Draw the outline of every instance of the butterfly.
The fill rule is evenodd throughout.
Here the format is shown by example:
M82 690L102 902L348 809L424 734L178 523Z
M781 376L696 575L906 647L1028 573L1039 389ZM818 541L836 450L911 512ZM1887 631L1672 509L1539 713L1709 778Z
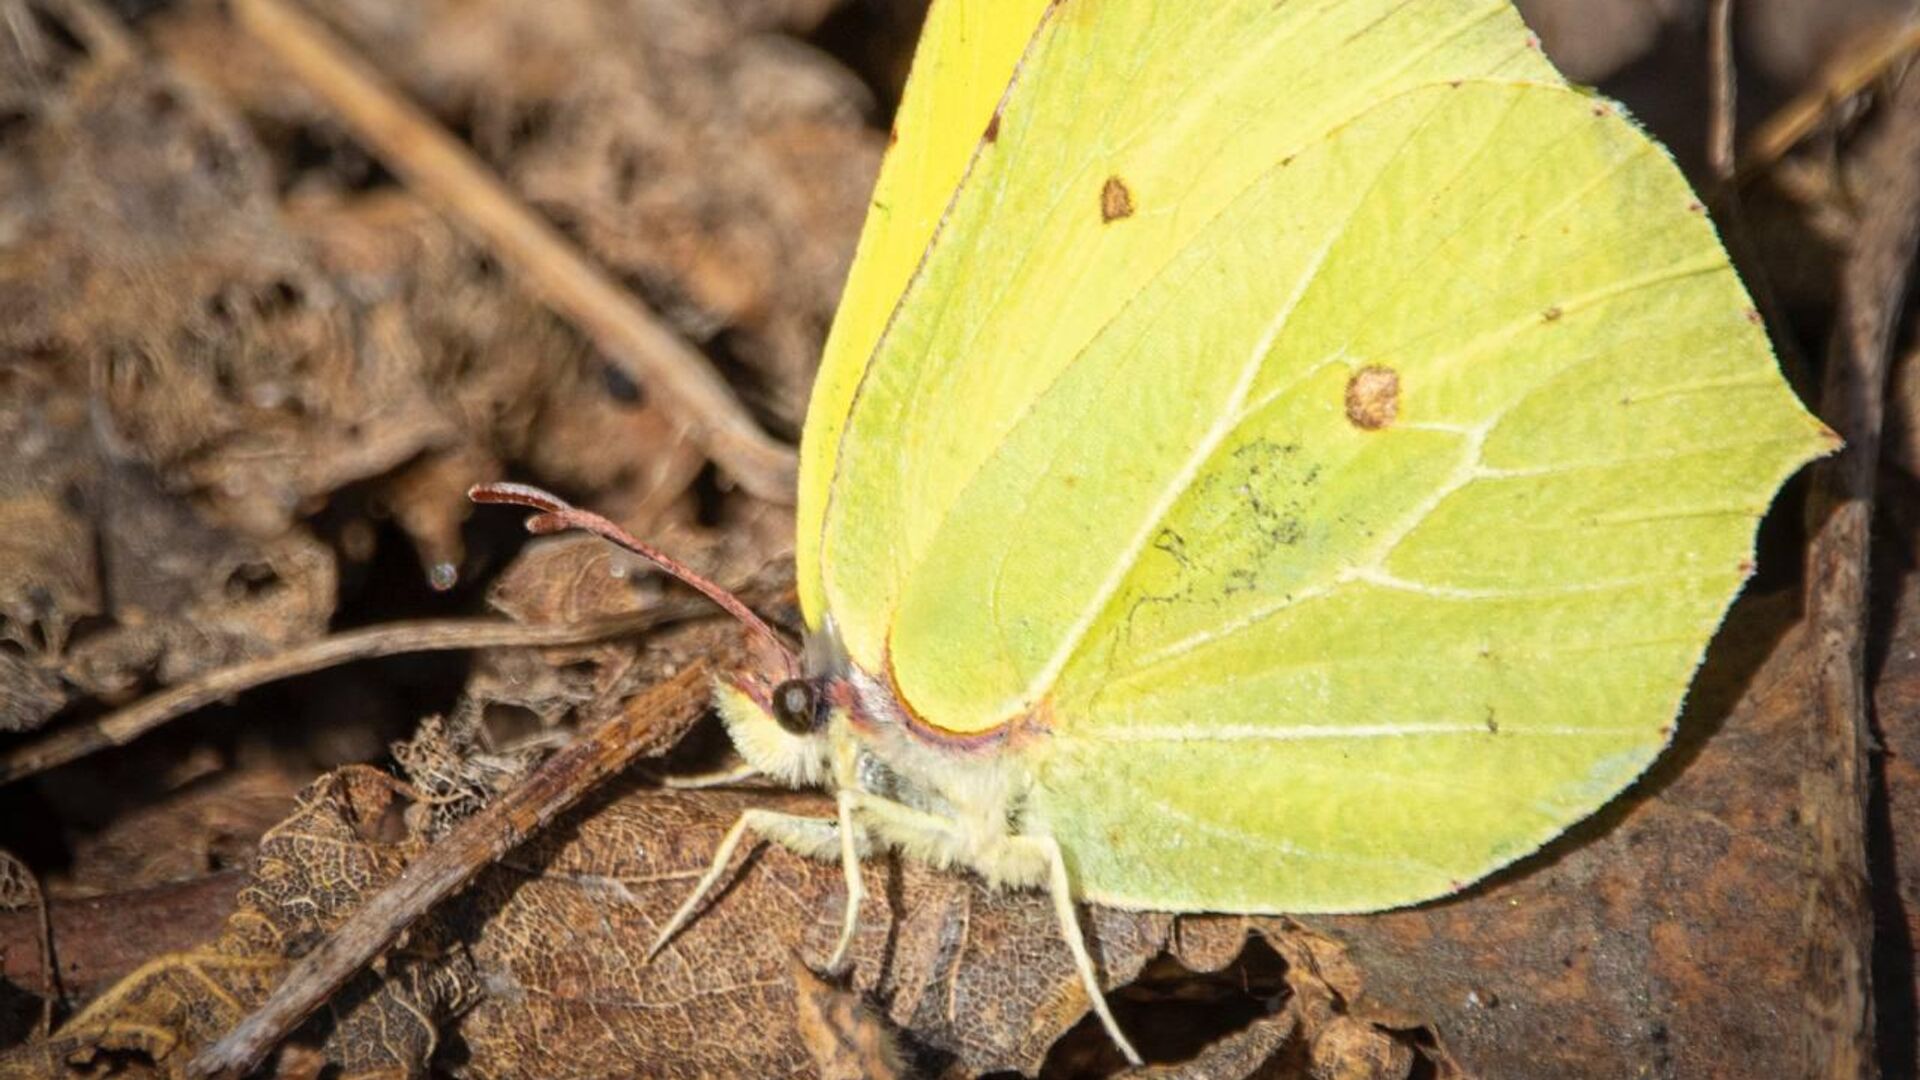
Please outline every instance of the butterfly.
M1508 0L934 0L811 401L800 454L796 563L806 642L796 650L743 605L607 522L532 490L496 485L479 496L539 507L541 529L582 526L616 538L705 589L754 630L756 662L717 681L716 706L744 762L780 783L832 792L831 819L748 810L660 940L684 929L744 842L765 840L844 866L849 902L832 965L842 962L858 921L861 859L880 849L1049 894L1094 1010L1130 1060L1140 1059L1111 1014L1077 918L1077 902L1182 912L1367 912L1441 898L1535 850L1624 790L1664 748L1703 650L1751 568L1755 524L1786 477L1836 444L1783 382L1759 320L1699 203L1666 153L1608 101L1561 79Z

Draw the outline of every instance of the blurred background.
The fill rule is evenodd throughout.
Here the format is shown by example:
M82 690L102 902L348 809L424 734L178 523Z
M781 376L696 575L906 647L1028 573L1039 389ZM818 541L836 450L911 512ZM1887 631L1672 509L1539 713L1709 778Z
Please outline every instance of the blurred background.
M353 631L409 620L506 619L537 626L647 611L673 590L596 542L526 541L515 512L472 513L463 492L476 481L526 479L593 506L714 576L776 601L789 574L791 511L743 490L690 439L684 419L526 286L523 276L358 138L334 106L221 0L0 0L0 752L17 755L0 795L0 847L15 863L0 884L0 1047L31 1037L42 1020L38 905L132 896L129 920L64 923L62 1016L152 954L217 930L259 840L317 775L347 763L393 764L390 747L435 715L492 753L561 743L619 679L634 685L711 645L682 635L545 650L446 646L328 664L215 700L129 743L24 767L18 754L179 686ZM302 0L299 5L497 175L507 189L716 367L747 412L778 439L797 440L812 371L833 312L923 11L905 0ZM1738 0L1732 24L1738 182L1714 156L1717 79L1709 0L1522 0L1520 7L1564 72L1615 97L1668 146L1711 203L1772 323L1789 376L1812 403L1835 329L1844 257L1862 225L1856 136L1879 122L1904 71L1915 12L1909 0ZM1919 446L1896 392L1885 460L1885 535L1904 574ZM1911 960L1893 959L1881 1014L1885 1060L1911 1068ZM1768 525L1759 590L1792 590L1804 534L1794 509ZM1901 918L1889 817L1877 843L1884 911ZM1800 128L1777 126L1796 107L1813 109Z

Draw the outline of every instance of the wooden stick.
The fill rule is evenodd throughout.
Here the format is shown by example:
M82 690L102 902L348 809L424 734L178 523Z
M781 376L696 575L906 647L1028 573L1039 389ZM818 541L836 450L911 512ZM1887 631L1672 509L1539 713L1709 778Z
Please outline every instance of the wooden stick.
M400 94L321 25L279 0L234 0L240 25L274 52L315 96L337 111L342 122L393 171L522 277L535 295L582 330L624 373L678 406L677 415L708 455L753 496L786 505L793 501L797 467L793 450L762 432L709 361L512 194L474 154Z
M1860 156L1862 205L1852 249L1842 267L1840 317L1830 352L1822 403L1823 416L1848 445L1816 470L1811 519L1817 528L1808 556L1809 628L1814 644L1813 703L1799 803L1811 839L1809 871L1802 900L1804 1011L1801 1019L1805 1062L1799 1075L1837 1080L1864 1080L1877 1075L1872 985L1873 916L1867 850L1870 727L1865 671L1871 527L1889 361L1920 235L1920 79L1908 79L1890 97Z
M705 603L670 603L625 617L583 624L532 626L496 620L431 620L398 622L339 634L289 648L282 653L210 671L95 720L56 732L46 738L0 753L0 786L39 773L103 749L124 745L175 718L259 685L345 663L406 653L503 647L535 647L580 644L635 633L705 609Z
M197 1077L240 1080L308 1016L434 904L460 889L477 873L574 805L581 797L637 759L668 750L706 709L710 669L702 660L628 703L614 716L548 760L530 777L477 815L467 819L407 867L401 876L367 901L325 943L293 965L265 1003L192 1062L189 1071Z
M1920 49L1920 20L1893 32L1874 36L1866 47L1848 51L1835 58L1810 88L1773 113L1747 141L1747 149L1737 172L1741 180L1775 163L1825 120L1837 104L1854 97L1883 76L1896 64Z
M1731 180L1735 169L1735 143L1737 96L1736 72L1732 52L1732 0L1711 0L1708 27L1708 53L1710 72L1710 103L1707 140L1707 165L1716 187L1723 187Z

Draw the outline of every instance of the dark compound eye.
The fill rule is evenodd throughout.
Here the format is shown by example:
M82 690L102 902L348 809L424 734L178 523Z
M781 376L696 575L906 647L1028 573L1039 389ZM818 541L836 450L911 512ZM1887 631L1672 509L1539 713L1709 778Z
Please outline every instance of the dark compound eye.
M798 735L810 734L815 730L817 699L815 687L810 681L803 679L793 679L782 683L774 690L772 698L772 711L777 722L788 732Z

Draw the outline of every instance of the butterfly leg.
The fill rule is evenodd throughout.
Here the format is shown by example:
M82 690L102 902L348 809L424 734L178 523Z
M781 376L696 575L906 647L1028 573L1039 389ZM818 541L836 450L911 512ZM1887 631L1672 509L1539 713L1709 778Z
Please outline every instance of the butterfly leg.
M1046 861L1048 888L1062 936L1068 947L1091 1003L1108 1035L1132 1065L1140 1066L1143 1060L1123 1033L1111 1011L1080 925L1069 873L1060 847L1052 837L1023 835L1008 838L1010 844L1024 848Z
M1059 845L1052 837L971 832L964 822L949 820L865 792L841 792L842 806L850 804L885 843L933 865L964 864L996 884L1020 887L1044 887L1050 895L1062 937L1093 1007L1108 1035L1133 1066L1143 1062L1113 1016L1080 925L1069 873Z
M656 938L645 956L649 961L691 921L729 866L738 848L750 832L804 856L817 859L828 859L837 846L839 829L835 821L810 818L759 809L749 809L744 812L722 839L708 868L693 890Z
M852 818L856 799L862 793L843 789L836 794L840 855L845 882L846 896L841 933L827 963L827 970L834 973L841 970L857 929L860 910L865 898L864 883L860 868L858 848L866 837Z

